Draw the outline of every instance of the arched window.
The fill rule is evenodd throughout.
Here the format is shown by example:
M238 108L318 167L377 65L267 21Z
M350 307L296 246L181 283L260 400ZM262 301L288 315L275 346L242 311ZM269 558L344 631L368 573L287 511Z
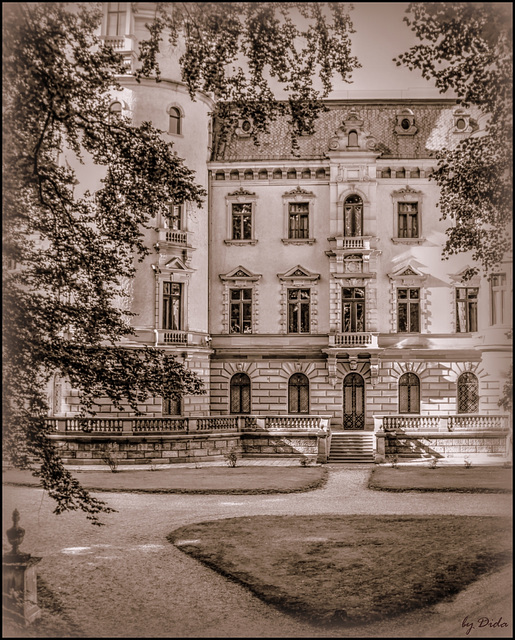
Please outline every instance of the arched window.
M251 394L250 379L247 374L240 373L235 375L231 378L230 387L230 412L234 414L246 414L250 413L251 401Z
M109 108L110 120L114 120L118 118L122 115L122 104L118 101L112 102Z
M182 134L181 119L181 114L178 108L173 107L169 109L169 133L174 134Z
M362 236L363 210L363 203L361 198L356 195L352 195L347 197L344 203L344 235L348 237L358 236Z
M350 131L348 135L348 146L351 147L357 147L358 145L358 135L356 131Z
M306 375L301 373L296 373L290 377L288 385L288 410L290 414L302 413L309 414L309 381Z
M418 376L412 373L404 373L399 380L399 413L403 414L408 413L412 413L416 414L420 413L420 382Z
M478 380L476 376L470 372L466 372L459 376L457 384L457 409L458 413L477 413L479 405Z

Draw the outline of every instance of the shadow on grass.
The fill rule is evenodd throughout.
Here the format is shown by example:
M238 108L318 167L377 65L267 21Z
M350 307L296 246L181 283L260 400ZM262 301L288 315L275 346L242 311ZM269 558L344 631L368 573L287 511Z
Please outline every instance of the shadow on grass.
M168 540L180 549L226 577L243 585L269 604L312 623L326 625L357 625L389 618L417 609L424 608L455 595L483 575L495 571L511 561L511 519L498 517L434 516L255 516L206 522L180 528L169 535Z

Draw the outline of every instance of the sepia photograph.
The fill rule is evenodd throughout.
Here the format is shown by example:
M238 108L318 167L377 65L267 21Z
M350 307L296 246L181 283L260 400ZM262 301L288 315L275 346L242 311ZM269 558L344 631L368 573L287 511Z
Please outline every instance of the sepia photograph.
M3 2L2 453L3 638L513 638L512 545L513 423L512 267L513 235L513 2Z

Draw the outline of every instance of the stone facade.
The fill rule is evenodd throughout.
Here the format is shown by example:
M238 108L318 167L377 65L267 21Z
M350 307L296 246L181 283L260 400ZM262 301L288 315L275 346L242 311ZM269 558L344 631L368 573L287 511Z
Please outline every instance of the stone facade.
M316 134L299 138L299 155L292 155L287 120L280 117L255 147L246 127L238 127L223 146L218 143L211 120L212 97L200 94L192 103L173 60L164 61L162 82L137 81L129 74L121 78L122 91L112 97L136 123L150 119L174 145L209 194L203 209L184 203L178 230L172 230L169 221L155 219L155 227L146 231L146 241L156 251L141 264L130 290L136 337L126 346L155 345L174 355L205 381L207 395L183 398L181 416L317 414L329 417L332 430L354 429L373 430L378 417L388 415L447 415L470 411L483 415L499 414L498 402L511 360L511 348L505 335L511 326L512 264L509 256L494 283L482 275L464 285L460 274L474 262L464 253L445 261L440 258L448 222L439 218L437 185L428 178L436 165L435 154L441 147L454 147L464 136L481 134L476 113L460 109L452 99L402 99L330 101L316 125ZM223 450L208 436L205 447L192 447L187 456L153 443L146 460L173 460L221 455ZM77 394L59 379L49 392L54 417L75 416L79 403ZM132 69L138 39L143 38L147 8L126 16L131 35L118 46ZM180 287L178 327L165 326L163 310L165 287L172 283ZM241 440L242 451L249 454L290 453L296 446L248 439ZM100 176L88 167L75 166L83 189L94 190ZM152 398L140 408L147 417L165 416L163 399ZM69 459L95 460L93 443L84 449L66 449ZM101 402L99 416L129 416ZM170 113L180 117L180 133L170 131ZM133 442L120 450L128 461L134 459ZM292 389L292 381L304 380L302 391ZM457 117L466 120L465 130L456 128ZM412 386L407 392L402 386L407 379Z

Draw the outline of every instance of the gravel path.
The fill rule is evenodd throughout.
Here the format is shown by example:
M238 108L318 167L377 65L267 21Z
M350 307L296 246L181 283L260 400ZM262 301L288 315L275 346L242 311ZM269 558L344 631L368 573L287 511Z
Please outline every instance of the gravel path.
M53 591L60 595L69 616L82 630L80 637L291 637L464 637L467 629L461 626L466 615L470 621L486 615L492 621L501 617L510 624L509 628L477 628L466 637L512 637L511 599L511 573L507 572L482 579L450 603L443 603L430 610L406 615L391 621L354 628L342 628L329 632L301 622L268 606L241 586L222 577L181 552L166 541L167 534L184 524L229 517L271 514L445 514L486 516L511 514L512 496L503 494L411 493L400 494L370 491L366 488L370 467L355 466L331 468L328 484L321 490L297 494L232 496L173 495L97 494L119 512L104 516L106 526L99 529L89 524L81 513L69 513L58 516L51 514L54 504L40 489L4 487L4 523L9 522L11 510L18 507L26 534L22 549L42 558L38 571Z

